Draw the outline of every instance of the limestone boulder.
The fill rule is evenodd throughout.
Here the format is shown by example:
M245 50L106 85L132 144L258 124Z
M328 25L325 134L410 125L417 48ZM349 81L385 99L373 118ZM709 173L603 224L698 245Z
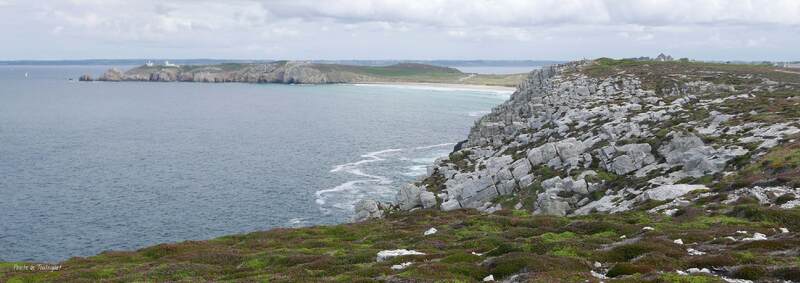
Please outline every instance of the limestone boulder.
M689 193L693 191L702 190L708 190L708 188L702 185L677 184L673 185L663 185L652 189L646 190L641 194L634 199L638 202L643 202L649 200L662 201L674 199L680 197Z
M460 203L457 199L448 199L448 200L442 203L440 207L442 211L450 211L462 208L462 207Z
M561 216L565 216L571 208L568 202L554 195L542 193L537 200L537 207L534 213L539 214Z
M577 140L576 138L571 138L560 141L555 144L559 158L560 158L562 163L570 164L574 165L576 162L579 155L583 153L586 149L582 142Z
M354 221L358 222L374 218L383 218L383 207L378 201L370 199L364 199L355 203L354 208Z
M698 137L692 134L685 136L676 136L668 143L659 148L659 153L665 157L667 164L672 165L679 165L683 166L683 172L690 176L696 177L700 177L722 171L726 167L726 163L737 156L746 154L747 150L738 146L716 149L710 146L705 145L703 141Z
M651 153L651 145L644 143L640 144L629 144L617 147L612 151L616 154L620 154L611 161L610 170L619 175L623 175L635 171L655 162L655 158Z
M437 204L437 200L435 195L433 192L423 191L422 191L419 196L421 204L424 208L432 208L436 206Z
M548 143L541 146L529 150L526 156L531 165L535 166L546 163L558 156L556 148L553 143Z
M531 169L531 165L527 158L522 158L518 160L511 164L511 169L512 167L511 173L514 179L518 180L529 173Z
M400 188L396 196L396 201L400 209L405 210L409 210L415 207L421 206L420 196L421 192L420 188L412 184L406 184Z

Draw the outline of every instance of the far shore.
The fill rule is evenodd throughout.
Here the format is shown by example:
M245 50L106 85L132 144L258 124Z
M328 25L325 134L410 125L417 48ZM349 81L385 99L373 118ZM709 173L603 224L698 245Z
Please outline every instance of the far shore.
M351 84L356 85L371 85L390 86L405 87L436 88L452 90L482 91L486 91L511 94L518 89L515 87L501 86L489 85L467 84L437 83L411 82L360 82Z

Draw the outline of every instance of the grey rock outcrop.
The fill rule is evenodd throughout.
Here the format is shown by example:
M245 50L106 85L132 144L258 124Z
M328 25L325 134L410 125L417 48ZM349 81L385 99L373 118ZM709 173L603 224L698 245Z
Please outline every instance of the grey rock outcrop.
M636 198L636 202L643 202L649 200L661 201L674 199L682 196L686 194L694 191L703 190L708 190L708 188L702 185L693 185L682 184L678 185L664 185L654 188L645 191Z
M118 69L114 68L108 70L98 79L101 81L121 81L123 78L123 72Z
M571 209L569 203L555 196L549 194L537 200L537 205L538 207L535 211L535 213L540 214L563 216L567 215L567 211Z
M524 197L535 200L529 207L523 207L521 198L517 207L541 214L566 215L598 212L611 213L628 210L648 201L668 201L657 211L674 212L676 207L686 205L691 192L704 189L701 185L679 184L684 179L711 178L717 180L731 169L731 160L761 155L791 135L799 133L798 119L778 123L760 122L741 123L742 114L723 104L727 101L753 99L759 88L774 89L774 83L766 79L755 90L739 92L739 88L708 80L709 73L667 74L660 78L664 84L653 90L653 82L632 72L620 72L603 76L592 76L583 71L594 62L582 61L548 67L532 72L509 99L478 120L465 141L453 153L454 160L440 159L429 169L426 183L442 184L434 188L420 187L422 191L435 189L441 210L473 208L488 212L496 209L500 196ZM427 205L411 197L402 197L402 207L432 207L431 195L427 195ZM739 78L752 80L752 76ZM795 87L784 84L787 89Z
M423 208L432 208L436 206L437 202L435 194L431 192L425 191L424 191L419 194L421 204Z
M800 207L800 188L794 188L783 186L766 187L754 186L755 187L743 188L736 190L729 194L727 200L722 202L728 204L735 202L744 197L755 199L762 205L775 206L786 209L791 209L796 207ZM777 201L782 198L786 201Z
M420 188L412 184L405 184L398 192L396 198L399 208L405 210L409 210L415 207L423 205L420 199L421 192Z
M384 207L377 201L370 199L365 199L357 202L354 206L354 221L358 222L374 218L379 218L383 217L384 211Z
M659 153L665 157L667 165L679 165L683 166L683 170L688 176L698 177L722 171L729 160L747 153L748 151L740 146L718 149L705 145L703 141L698 137L694 135L688 135L684 136L674 136L670 142L659 149Z
M651 146L648 144L628 144L622 146L614 147L612 146L606 147L601 150L603 154L601 156L606 157L606 160L611 159L607 169L619 175L624 175L642 168L647 165L654 163L656 158L651 154ZM612 159L609 157L617 155Z

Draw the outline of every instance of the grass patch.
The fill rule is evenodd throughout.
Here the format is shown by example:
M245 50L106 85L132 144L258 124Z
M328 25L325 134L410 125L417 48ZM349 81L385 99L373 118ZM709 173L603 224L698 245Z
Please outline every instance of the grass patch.
M370 282L391 278L402 281L478 281L491 273L499 280L523 272L534 275L533 280L557 281L568 277L571 281L592 280L589 270L590 263L597 261L612 265L610 274L621 280L640 280L657 278L663 282L703 282L704 276L684 276L678 281L666 272L693 267L719 268L771 264L766 273L743 269L740 276L779 279L796 277L797 258L787 251L800 245L792 236L752 242L714 241L735 233L741 226L750 231L776 229L798 217L785 211L775 211L746 204L733 207L718 206L728 214L698 210L678 218L638 211L570 217L545 216L504 209L489 216L472 210L395 212L382 219L353 224L286 229L227 236L211 240L158 245L130 252L110 252L87 258L74 258L61 263L65 269L47 273L10 271L0 272L0 282L16 281L29 282L132 281L136 280L167 281L329 281ZM689 256L683 246L672 243L675 238L716 247L703 256ZM401 249L417 250L427 255L400 257L377 263L376 256L380 250ZM411 261L413 265L402 271L390 270L391 265ZM431 227L439 228L437 235L425 237L420 233ZM655 231L640 233L643 226L657 226ZM621 240L618 235L628 235L628 240ZM15 263L1 263L7 268Z

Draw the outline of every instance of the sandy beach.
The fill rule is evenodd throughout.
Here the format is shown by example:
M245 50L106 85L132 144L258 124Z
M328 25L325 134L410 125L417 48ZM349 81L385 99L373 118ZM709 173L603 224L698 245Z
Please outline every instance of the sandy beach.
M476 91L485 91L503 94L510 94L517 90L515 87L498 86L486 85L464 84L436 83L421 83L399 82L371 82L367 83L357 83L352 85L382 86L389 87L407 88L428 89L451 90Z

